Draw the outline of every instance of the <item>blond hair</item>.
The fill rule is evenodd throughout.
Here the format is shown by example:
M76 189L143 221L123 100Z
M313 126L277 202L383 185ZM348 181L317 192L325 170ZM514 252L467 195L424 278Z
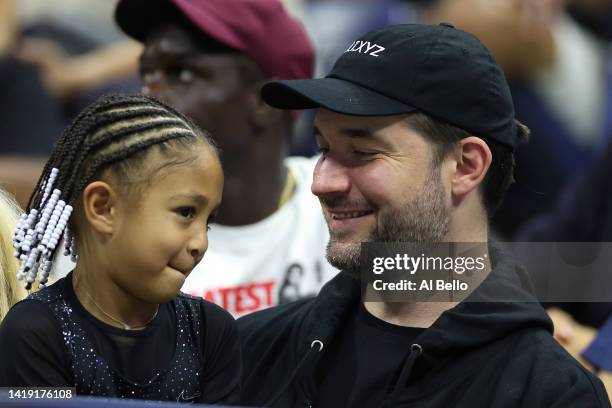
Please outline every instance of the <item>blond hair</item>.
M4 318L11 306L20 300L26 297L28 293L18 282L16 278L16 274L18 269L18 261L13 254L13 236L21 211L14 199L7 193L0 189L0 321Z

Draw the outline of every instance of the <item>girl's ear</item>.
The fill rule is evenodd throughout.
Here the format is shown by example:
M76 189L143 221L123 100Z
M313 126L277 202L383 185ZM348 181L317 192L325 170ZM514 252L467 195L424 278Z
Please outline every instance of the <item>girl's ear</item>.
M113 234L116 212L117 195L109 184L102 181L96 181L87 185L82 194L83 202L83 206L85 217L90 226L97 232L105 234Z

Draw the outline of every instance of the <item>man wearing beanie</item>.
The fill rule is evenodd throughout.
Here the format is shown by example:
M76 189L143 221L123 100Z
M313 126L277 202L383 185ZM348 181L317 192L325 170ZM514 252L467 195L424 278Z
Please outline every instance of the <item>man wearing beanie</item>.
M127 34L143 43L145 48L139 62L145 92L168 103L190 117L214 138L221 150L225 177L223 201L209 233L209 248L203 260L187 279L183 291L213 301L237 316L303 297L316 295L321 286L337 272L325 259L325 246L328 239L328 231L317 200L310 190L314 159L287 157L295 113L272 108L261 100L259 90L265 80L311 78L314 60L313 48L301 25L287 14L279 0L120 0L116 10L116 22Z
M238 320L243 346L244 373L242 403L246 405L277 407L315 406L320 407L610 407L602 383L572 358L553 340L551 321L529 292L530 284L525 271L501 245L488 241L488 222L512 181L514 148L528 136L528 129L515 119L512 99L502 72L487 48L475 37L448 24L434 25L397 25L370 32L349 44L325 79L273 81L262 87L263 100L280 109L318 109L315 121L315 135L322 152L314 172L312 191L319 198L330 232L327 257L341 272L324 286L317 297L251 314ZM420 251L411 254L425 262L437 259L424 249L448 244L451 262L468 264L455 248L471 248L460 254L475 254L482 265L465 270L451 269L452 287L423 287L428 271L423 267L403 281L387 281L387 274L401 270L401 257L371 257L373 250L381 251L412 242ZM419 278L420 298L412 285Z

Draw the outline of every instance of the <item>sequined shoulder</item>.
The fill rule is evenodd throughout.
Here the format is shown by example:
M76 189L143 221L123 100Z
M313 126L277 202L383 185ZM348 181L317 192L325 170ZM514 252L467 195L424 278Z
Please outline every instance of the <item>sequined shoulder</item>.
M52 285L44 288L40 290L29 295L26 299L37 300L47 304L51 304L64 299L64 294L62 289L64 283L64 279L59 280L61 281L56 282Z
M177 296L173 301L175 305L177 311L177 315L186 317L190 322L188 323L195 327L199 327L201 319L201 305L204 300L199 297L193 296L180 292ZM179 319L179 325L180 323L182 319ZM186 321L182 323L187 323Z
M203 299L201 297L193 296L183 292L179 292L176 299L178 300L181 299L188 301L194 301L199 304Z

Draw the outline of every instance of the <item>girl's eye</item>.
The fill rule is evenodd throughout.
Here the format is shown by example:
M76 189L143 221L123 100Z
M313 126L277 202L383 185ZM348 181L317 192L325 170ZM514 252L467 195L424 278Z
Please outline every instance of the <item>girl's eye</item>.
M181 207L177 209L176 208L175 212L182 217L192 219L195 214L195 209L192 207Z
M319 147L318 149L318 153L324 156L325 155L329 152L329 149L325 147Z

